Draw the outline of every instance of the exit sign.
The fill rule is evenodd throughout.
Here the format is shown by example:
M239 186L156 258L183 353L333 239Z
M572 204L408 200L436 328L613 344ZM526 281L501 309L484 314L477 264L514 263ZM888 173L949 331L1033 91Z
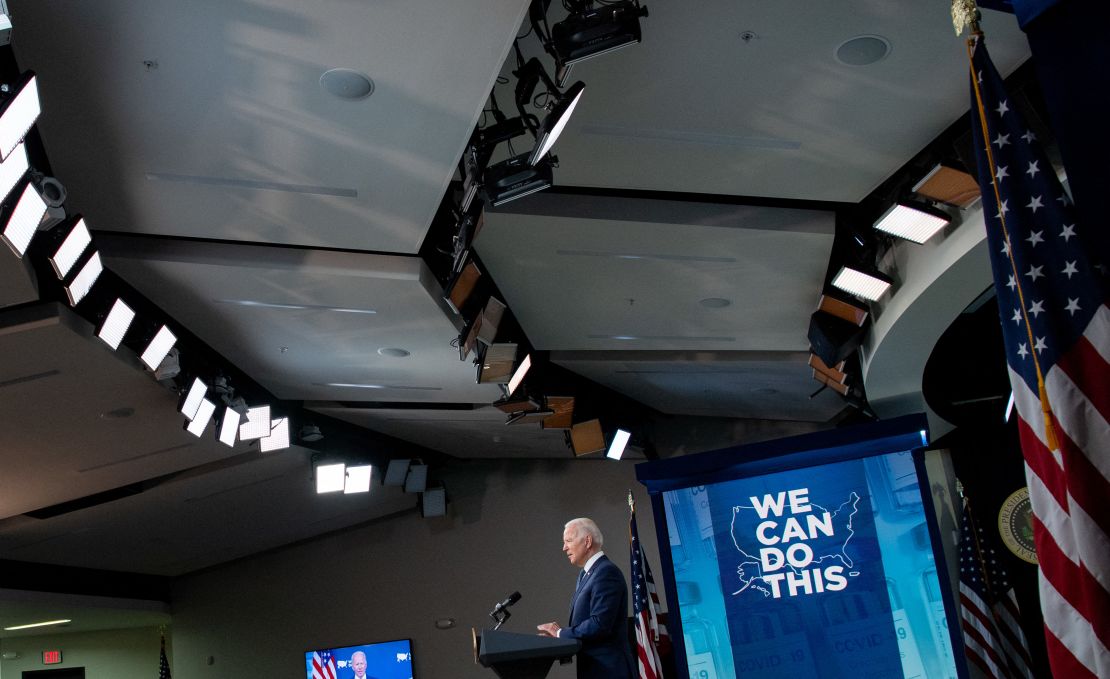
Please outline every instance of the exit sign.
M59 664L62 662L62 652L59 650L44 650L42 653L42 661L44 665Z

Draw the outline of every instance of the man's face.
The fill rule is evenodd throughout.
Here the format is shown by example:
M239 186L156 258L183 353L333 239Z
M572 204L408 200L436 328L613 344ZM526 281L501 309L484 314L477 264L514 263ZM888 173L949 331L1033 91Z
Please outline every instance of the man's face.
M352 657L351 664L356 677L363 677L365 674L367 663L365 656L361 653L357 653Z
M580 568L584 566L589 557L589 551L592 544L592 539L584 532L579 530L574 526L564 529L563 540L563 551L567 556L571 564Z

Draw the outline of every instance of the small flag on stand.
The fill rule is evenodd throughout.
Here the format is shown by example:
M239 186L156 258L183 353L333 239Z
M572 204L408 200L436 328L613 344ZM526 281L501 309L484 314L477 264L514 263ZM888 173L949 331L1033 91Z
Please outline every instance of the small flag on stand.
M988 676L997 679L1033 679L1032 664L1028 645L1020 625L1020 615L1014 593L993 542L971 517L969 505L965 499L962 517L959 547L961 627L967 657Z
M669 644L670 640L665 626L659 623L659 599L651 571L639 540L635 514L635 502L630 491L628 497L630 511L630 536L632 596L637 648L637 659L638 675L640 679L660 679L663 675L659 651L660 646Z
M165 636L162 633L161 638L161 642L159 668L159 679L171 679L171 674L166 652Z

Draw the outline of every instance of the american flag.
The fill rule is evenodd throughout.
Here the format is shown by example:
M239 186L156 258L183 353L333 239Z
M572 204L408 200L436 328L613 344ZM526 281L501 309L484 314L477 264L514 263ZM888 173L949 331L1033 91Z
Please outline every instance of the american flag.
M159 665L159 679L171 679L171 674L169 665L166 654L165 639L164 634L161 638L160 658Z
M1020 616L1014 593L1003 567L1000 563L994 542L971 518L969 506L965 501L962 519L959 547L961 624L966 655L970 661L979 666L987 676L997 679L1033 678L1029 648L1020 626Z
M330 650L323 650L314 652L312 660L312 672L311 679L336 679L337 673L336 662Z
M635 514L635 505L630 492L629 496L630 516L630 540L632 593L637 649L637 665L640 679L661 679L662 671L659 648L661 642L669 642L669 636L664 625L659 623L659 601L655 584L638 536Z
M1069 200L1034 135L1020 117L986 51L981 35L970 40L972 121L989 246L1034 520L1034 537L1040 568L1039 588L1049 660L1055 677L1110 677L1110 489L1110 313L1106 305L1108 284L1105 253L1092 246L1084 229L1107 228L1106 224L1077 224Z

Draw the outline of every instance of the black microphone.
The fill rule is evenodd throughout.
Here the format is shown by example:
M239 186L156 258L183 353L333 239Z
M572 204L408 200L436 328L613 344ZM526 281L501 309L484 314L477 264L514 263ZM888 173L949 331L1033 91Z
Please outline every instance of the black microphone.
M514 604L521 599L521 595L519 591L516 591L511 594L506 599L499 603L494 608L494 612L500 611Z

